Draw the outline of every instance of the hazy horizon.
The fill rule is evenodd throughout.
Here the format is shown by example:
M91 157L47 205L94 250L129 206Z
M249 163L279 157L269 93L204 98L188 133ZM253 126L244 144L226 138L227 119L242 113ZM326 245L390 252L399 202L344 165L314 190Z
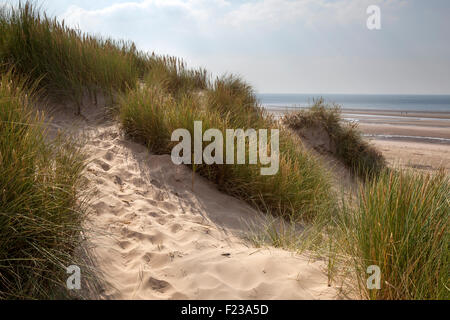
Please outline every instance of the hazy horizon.
M450 30L450 2L443 0L420 1L390 0L259 0L238 1L232 0L142 0L56 1L36 1L48 14L91 34L134 41L139 49L150 52L173 55L183 58L189 66L205 68L215 76L227 73L238 74L253 86L257 92L318 94L387 94L450 95L450 42L446 33ZM381 11L381 30L369 30L365 24L369 15L365 12L369 5L378 5ZM8 0L5 4L17 4L19 0Z

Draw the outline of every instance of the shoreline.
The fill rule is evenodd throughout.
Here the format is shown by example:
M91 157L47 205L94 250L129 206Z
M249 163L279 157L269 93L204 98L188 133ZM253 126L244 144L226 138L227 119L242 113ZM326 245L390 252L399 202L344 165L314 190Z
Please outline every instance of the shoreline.
M376 147L385 157L390 166L398 166L429 171L434 171L443 168L446 172L450 172L450 112L401 111L377 110L342 109L342 117L344 120L356 123L358 128L368 142ZM278 118L287 112L280 110L266 109Z
M392 136L392 140L400 140L395 138L396 136L405 138L410 137L413 139L435 140L435 143L441 143L450 144L450 127L438 127L427 125L420 126L418 125L391 124L358 123L358 129L364 134L375 138L379 135L382 140L386 140L387 136ZM441 142L437 140L441 138Z
M450 145L450 112L413 112L409 113L397 111L373 110L349 109L342 109L342 118L346 121L358 123L357 124L362 133L372 136L382 136L385 141L388 135L394 138L397 136L419 138L442 138L444 141L448 139ZM295 110L288 111L265 109L278 118L289 112L295 112Z
M346 114L353 113L363 115L377 115L390 116L413 117L421 117L441 119L450 119L450 111L428 111L410 110L412 109L404 110L375 109L347 108L341 108L342 114ZM310 107L304 107L268 105L262 105L262 107L271 112L280 113L293 112L298 111L303 109L307 109Z
M390 166L397 166L419 170L432 171L436 171L442 168L447 172L450 172L450 112L404 112L376 110L377 111L359 110L353 110L351 116L357 117L357 124L364 137L382 153ZM343 110L343 117L347 116L349 110Z
M364 115L373 115L394 116L398 116L407 118L410 117L428 118L443 119L450 119L450 111L446 112L440 111L424 111L404 110L404 111L376 109L371 110L367 109L342 109L342 113L345 114L352 113Z

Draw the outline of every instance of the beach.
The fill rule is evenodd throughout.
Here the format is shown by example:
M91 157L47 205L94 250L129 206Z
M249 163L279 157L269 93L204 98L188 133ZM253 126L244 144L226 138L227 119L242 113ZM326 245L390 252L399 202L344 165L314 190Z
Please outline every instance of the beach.
M282 318L281 311L302 316L305 306L281 301L272 306L271 300L450 300L448 233L450 206L450 75L442 71L450 69L444 33L439 39L433 29L425 39L405 35L397 45L413 42L394 53L391 39L400 39L406 25L388 35L393 23L380 36L360 34L366 8L345 0L336 5L309 6L293 1L205 4L201 1L167 3L140 1L92 7L81 3L44 9L30 1L0 7L0 230L0 300L190 300L177 302L152 303L146 311L163 313L168 319L207 315ZM337 27L331 25L331 9L337 9ZM395 10L391 10L386 20L393 21ZM186 57L172 56L171 52L185 53ZM425 61L423 52L433 52ZM408 59L398 59L407 51ZM413 29L413 35L426 34ZM440 56L434 48L444 49Z
M269 225L276 226L279 220L263 214L247 203L220 191L216 185L183 165L175 165L169 155L153 155L144 145L131 141L101 109L91 106L83 111L88 121L77 120L70 109L58 105L49 121L49 132L54 135L63 130L70 131L81 140L89 157L85 172L88 191L94 195L90 203L91 211L83 226L87 240L85 244L95 258L95 269L104 281L95 294L102 299L170 299L246 299L343 299L345 294L338 285L329 286L326 270L326 260L318 258L309 251L297 252L271 246L258 239L264 235L264 228Z
M438 170L442 167L448 172L450 168L450 112L397 111L387 110L349 109L342 109L342 117L344 121L352 122L356 124L364 137L382 153L390 165L430 171L434 171ZM275 109L268 108L276 117L280 117L288 112L295 112L293 108L285 109Z
M424 170L437 170L442 167L448 172L450 168L450 113L442 112L404 112L382 111L352 110L351 112L346 109L343 113L343 117L357 122L360 130L367 139L382 152L388 162L392 166L399 165L403 167L407 167Z
M424 170L437 170L442 166L448 173L450 168L450 145L439 145L430 143L398 141L392 140L383 140L373 139L371 141L383 154L388 162L392 166L399 165L403 167L407 167Z

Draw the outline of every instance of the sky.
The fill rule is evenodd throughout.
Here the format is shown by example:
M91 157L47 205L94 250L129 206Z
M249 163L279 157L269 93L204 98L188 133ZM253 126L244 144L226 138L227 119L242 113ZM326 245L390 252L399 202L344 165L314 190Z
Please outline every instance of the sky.
M83 0L77 1L55 0L35 1L50 15L64 21L68 25L96 35L134 41L141 50L181 57L192 67L204 67L214 76L230 73L239 75L261 93L315 93L400 94L450 94L450 0L253 0L247 1L225 0ZM370 15L366 11L371 4L380 7L381 30L368 30L366 22ZM2 1L11 4L20 2L14 0Z

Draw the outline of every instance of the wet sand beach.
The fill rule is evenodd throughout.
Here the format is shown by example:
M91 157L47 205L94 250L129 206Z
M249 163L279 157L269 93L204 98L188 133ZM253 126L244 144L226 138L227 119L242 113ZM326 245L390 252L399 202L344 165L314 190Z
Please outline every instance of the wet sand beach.
M390 165L399 165L403 167L407 167L424 170L437 170L442 167L450 173L450 113L438 112L411 112L377 111L357 110L346 110L342 113L344 118L352 117L354 121L358 121L358 126L362 132L383 154Z

